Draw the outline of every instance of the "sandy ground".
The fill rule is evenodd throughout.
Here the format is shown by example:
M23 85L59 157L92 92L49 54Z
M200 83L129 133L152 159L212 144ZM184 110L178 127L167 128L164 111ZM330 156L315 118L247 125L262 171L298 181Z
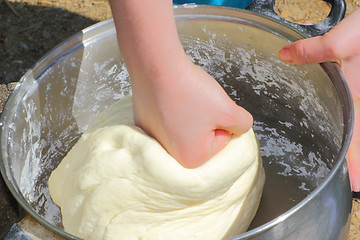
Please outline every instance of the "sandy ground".
M103 0L0 0L0 112L14 85L27 69L31 68L45 53L64 40L82 29L95 23L112 17L108 2ZM330 10L329 6L326 2L319 0L276 0L274 8L278 14L290 21L298 23L317 23L325 19ZM19 220L23 216L19 216L17 204L7 189L2 179L0 178L0 209L1 222L0 220L0 238L6 233L11 225ZM360 201L354 198L353 204L352 225L349 240L360 239ZM360 6L360 0L347 0L347 14Z

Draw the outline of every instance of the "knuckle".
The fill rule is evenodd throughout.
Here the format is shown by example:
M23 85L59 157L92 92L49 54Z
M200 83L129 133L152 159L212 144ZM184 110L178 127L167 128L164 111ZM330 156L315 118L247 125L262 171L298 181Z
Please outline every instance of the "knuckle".
M295 43L295 54L296 54L295 58L297 61L297 62L306 64L309 63L309 54L308 52L304 41L299 41Z
M341 47L339 43L339 41L332 41L331 37L332 36L327 33L322 36L323 42L322 40L323 44L324 50L329 61L330 60L341 60Z

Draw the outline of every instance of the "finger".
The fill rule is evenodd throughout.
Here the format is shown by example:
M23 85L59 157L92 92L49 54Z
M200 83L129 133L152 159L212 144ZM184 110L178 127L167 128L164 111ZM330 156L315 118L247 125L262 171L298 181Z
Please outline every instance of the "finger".
M353 138L347 155L347 159L348 163L351 186L351 187L353 191L358 192L360 191L360 141L354 141L354 138Z
M229 141L232 135L232 134L225 130L219 129L217 129L213 131L214 133L214 140L211 148L210 155L211 156L212 156L225 147L225 146Z
M291 44L286 46L279 51L279 56L281 60L287 62L295 64L309 64L337 60L336 54L332 47L328 47L325 36L319 36L310 38L297 41Z
M359 192L360 190L360 150L355 147L357 146L353 146L349 148L349 151L347 157L349 170L351 186L353 192Z
M354 57L348 60L342 64L342 70L344 74L346 82L348 83L354 102L355 106L358 108L357 112L360 112L360 87L359 74L360 58L360 54L359 57Z
M355 104L355 122L353 135L347 156L348 160L349 171L352 190L355 191L359 192L360 190L360 101L355 101L357 100L356 98L354 102Z
M230 114L226 116L221 116L222 118L221 124L219 125L218 129L222 129L230 133L230 134L234 134L239 135L247 132L252 127L253 123L253 118L251 114L248 111L234 103L234 106Z

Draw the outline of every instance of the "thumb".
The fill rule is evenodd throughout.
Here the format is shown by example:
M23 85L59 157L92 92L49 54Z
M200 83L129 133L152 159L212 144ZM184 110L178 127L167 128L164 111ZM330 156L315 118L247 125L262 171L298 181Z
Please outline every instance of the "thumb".
M214 135L214 138L211 149L211 155L213 155L222 149L228 142L233 134L240 135L247 132L252 127L253 123L253 118L251 114L243 108L239 106L234 103L234 106L232 110L231 115L227 116L223 115L222 124L218 128L213 131Z
M279 51L279 56L281 60L287 62L295 64L310 64L323 62L335 60L337 59L334 52L331 48L327 47L327 42L325 36L318 36L316 37L310 38L297 41L291 44L286 46Z
M230 116L226 116L226 117L221 120L223 120L221 125L220 128L221 129L225 130L232 134L235 134L240 135L247 132L252 126L253 124L253 118L251 114L248 111L234 103Z
M232 134L225 130L221 129L216 129L212 132L214 132L214 138L211 149L210 155L213 155L225 147L225 146L229 141L232 135Z

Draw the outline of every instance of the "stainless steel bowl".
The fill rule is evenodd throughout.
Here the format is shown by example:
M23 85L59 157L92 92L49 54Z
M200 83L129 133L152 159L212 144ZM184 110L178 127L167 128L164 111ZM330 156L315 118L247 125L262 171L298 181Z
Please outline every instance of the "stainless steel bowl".
M353 111L348 89L337 66L330 63L318 65L294 66L281 62L277 56L278 49L291 41L301 39L302 35L282 23L245 10L205 6L175 7L178 30L185 49L191 59L215 77L234 100L252 113L255 120L254 129L259 139L267 178L260 207L249 231L233 239L302 239L341 239L347 234L351 209L351 195L345 158L352 130ZM50 173L74 144L93 118L110 104L132 92L127 72L118 50L113 22L109 20L90 27L61 44L42 59L24 75L7 104L1 118L1 171L10 190L24 209L41 223L53 231L70 239L77 239L63 230L58 207L52 201L48 193L47 182Z

